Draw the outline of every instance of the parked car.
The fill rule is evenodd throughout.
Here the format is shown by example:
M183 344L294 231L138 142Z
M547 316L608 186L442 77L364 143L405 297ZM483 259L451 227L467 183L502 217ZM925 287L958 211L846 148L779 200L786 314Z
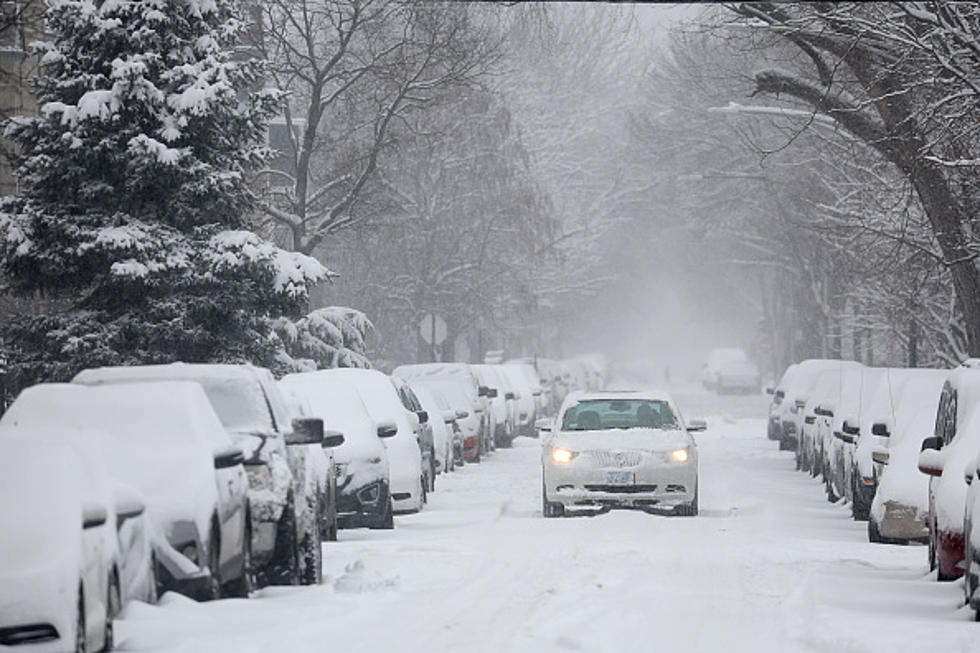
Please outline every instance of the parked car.
M303 396L309 402L313 415L324 419L325 428L344 434L344 442L333 449L337 467L338 508L340 528L372 528L389 529L394 527L392 502L390 493L389 456L382 439L393 437L398 431L394 421L378 423L371 415L353 384L339 370L329 369L286 376L279 382L293 393Z
M245 597L252 587L251 551L247 539L250 514L242 451L228 437L199 385L187 381L149 384L119 384L112 387L87 387L75 384L41 384L25 389L2 417L0 425L10 428L97 429L111 437L112 475L137 489L145 499L147 513L156 526L154 548L159 586L201 599L219 599L224 592Z
M490 389L490 401L489 410L493 426L492 439L484 446L484 452L493 450L498 446L508 446L514 436L514 410L511 406L516 397L512 392L508 392L503 381L497 372L495 365L480 364L471 366L480 381L481 385Z
M322 451L322 422L314 418L294 422L275 382L268 370L245 365L176 363L167 365L108 367L86 370L76 375L72 382L92 385L179 380L199 383L233 442L244 451L251 513L251 550L259 584L318 584L322 576L321 525L324 510L332 523L336 518L336 499L329 496L329 475L326 458Z
M937 409L934 434L923 440L918 462L918 469L929 477L929 561L931 569L936 569L938 579L942 581L954 580L962 574L964 557L964 530L963 518L966 508L967 485L965 479L966 468L980 450L980 370L966 367L958 367L949 374L941 392Z
M432 421L437 419L441 416L438 412L431 415L425 409L408 382L397 377L389 377L397 393L403 407L409 414L410 421L418 423L415 430L421 455L421 462L426 492L431 492L435 490L436 473L436 455Z
M0 521L5 525L0 543L0 646L54 652L110 649L113 644L113 620L120 608L119 585L111 563L115 552L105 547L114 540L107 517L112 508L87 491L83 466L68 448L6 439L0 442Z
M397 433L385 440L389 464L389 472L392 503L395 513L419 512L427 500L425 475L422 465L422 454L419 441L420 418L404 407L389 377L375 370L359 369L340 369L333 371L355 388L372 418L379 424L395 424Z
M535 367L533 359L516 359L505 362L505 364L516 370L524 376L535 402L535 411L539 418L551 413L550 412L550 388L545 387L545 380L542 379ZM526 434L535 437L537 433L532 421L532 433Z
M433 454L432 458L436 473L440 474L454 470L455 466L453 426L456 420L456 413L437 389L417 381L410 385L420 403L422 408L428 415L428 423L432 429L433 449Z
M113 473L113 463L111 438L108 434L93 430L45 427L37 428L14 426L7 423L0 426L0 441L17 440L43 445L70 449L82 467L87 490L102 503L109 505L104 536L114 540L103 545L107 552L114 552L112 561L113 579L118 590L119 605L124 605L133 599L152 603L157 600L157 585L154 561L152 535L154 527L145 513L145 503L140 492Z
M522 435L528 437L536 436L535 424L538 414L537 398L540 394L540 388L534 389L520 367L511 365L499 365L498 369L500 374L506 379L508 387L512 388L516 396L517 416L515 435Z
M967 494L963 525L964 529L964 591L966 603L974 612L974 619L980 622L980 459L975 458L968 462L965 471L965 479L969 487Z
M656 511L668 510L678 515L697 515L699 508L697 445L689 432L703 429L705 424L693 422L687 427L677 407L667 394L655 392L576 392L567 397L558 416L550 425L540 425L549 434L542 450L542 509L545 517L559 517L569 509L608 510L614 508L632 508Z
M950 370L911 369L892 377L892 388L885 408L876 414L872 425L873 435L868 441L873 462L873 495L869 513L868 534L870 542L887 542L906 543L912 541L928 542L929 491L927 479L919 471L917 467L922 435L934 430L940 394ZM862 467L861 475L867 474L867 470ZM864 465L859 455L858 465Z
M430 388L442 396L454 412L454 435L458 430L458 451L454 450L456 454L456 465L462 465L466 462L480 462L480 440L481 418L475 411L477 410L464 388L450 379L425 377L411 381L415 384Z
M837 404L835 415L831 422L831 434L830 447L826 453L829 470L827 481L829 492L828 498L833 502L840 496L853 503L853 471L855 446L860 433L861 418L867 414L877 389L887 377L888 368L870 367L860 367L853 371L843 374L841 398Z
M464 410L470 414L461 424L467 442L471 442L474 435L471 424L476 423L476 448L466 445L466 461L471 462L479 462L483 454L489 451L493 437L494 423L489 409L491 400L496 396L496 391L481 384L471 365L464 363L429 363L399 366L393 370L392 375L409 381L444 382L447 386L451 384L457 388L453 393L461 392L465 394L466 400L465 407L461 407L456 399L452 399L457 405L457 410Z
M857 362L827 359L808 359L798 364L791 377L784 388L784 397L777 412L780 424L780 449L796 450L804 421L803 409L805 408L809 395L816 383L819 373L826 369L838 370L842 374L847 370L860 368L861 364ZM822 455L829 451L829 442L833 435L826 435L826 446L819 451Z

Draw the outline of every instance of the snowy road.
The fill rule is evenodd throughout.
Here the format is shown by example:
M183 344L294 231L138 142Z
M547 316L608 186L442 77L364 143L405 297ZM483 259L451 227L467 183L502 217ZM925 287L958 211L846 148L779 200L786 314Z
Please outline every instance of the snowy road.
M925 549L867 544L864 524L851 521L847 508L826 503L820 483L794 471L792 454L778 452L764 435L765 398L719 397L691 391L675 394L687 417L709 415L710 429L699 436L702 515L690 520L619 511L591 518L542 519L540 509L539 442L525 438L485 462L442 477L429 506L422 514L398 518L394 532L344 531L340 542L325 545L324 584L315 588L266 588L251 599L200 604L169 593L158 606L131 604L116 630L121 650L238 651L781 651L980 651L980 627L960 605L962 592L958 584L938 584L928 576Z

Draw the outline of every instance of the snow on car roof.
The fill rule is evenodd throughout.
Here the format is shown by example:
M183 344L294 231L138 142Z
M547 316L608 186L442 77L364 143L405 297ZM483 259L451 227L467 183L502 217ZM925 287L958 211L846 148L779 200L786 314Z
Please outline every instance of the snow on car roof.
M654 389L629 389L625 390L574 391L568 395L568 399L572 401L578 402L590 400L603 400L615 398L647 400L673 402L672 397L665 391Z
M167 364L128 366L112 366L86 369L78 373L72 381L92 385L102 382L115 381L122 379L163 379L186 380L191 377L198 378L204 377L225 379L246 377L251 379L256 371L263 369L247 364L216 364L175 362Z

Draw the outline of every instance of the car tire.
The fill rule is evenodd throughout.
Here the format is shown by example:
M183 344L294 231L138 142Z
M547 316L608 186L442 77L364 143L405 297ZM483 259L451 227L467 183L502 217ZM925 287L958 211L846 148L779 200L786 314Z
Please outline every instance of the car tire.
M289 497L277 527L276 542L273 557L268 563L267 582L271 585L299 585L300 579L299 560L299 546L296 528L297 521L293 497Z
M314 531L305 533L302 542L299 547L299 559L302 564L302 568L299 575L299 585L319 585L322 581L322 546L319 517L312 520Z
M257 588L254 565L252 557L252 533L251 520L250 516L246 516L246 521L243 536L242 567L240 576L231 583L227 589L227 595L231 597L244 598L248 598L251 592Z
M394 528L393 509L390 498L389 498L386 505L386 510L373 528L385 530L390 530Z
M542 480L542 513L544 518L555 518L563 516L564 512L564 506L560 503L548 501L546 493L544 480Z
M108 586L106 604L106 618L103 642L102 651L111 651L114 646L114 619L121 611L121 594L117 571L113 571L108 581Z
M867 529L869 542L874 543L883 543L883 542L878 525L874 519L870 518L868 521L868 525Z
M430 492L434 492L436 483L436 469L435 465L436 455L435 450L433 449L430 456L430 484L428 490Z
M76 614L76 628L74 650L75 653L86 653L87 649L86 620L86 610L85 606L83 586L79 584Z
M699 486L696 485L693 499L690 503L677 506L673 511L675 515L688 517L697 516L699 513Z

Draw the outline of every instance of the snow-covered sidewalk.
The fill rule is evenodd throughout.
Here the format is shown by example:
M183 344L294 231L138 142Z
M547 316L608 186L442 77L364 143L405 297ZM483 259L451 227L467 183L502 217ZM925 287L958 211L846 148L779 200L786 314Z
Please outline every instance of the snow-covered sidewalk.
M929 578L924 548L871 545L865 537L865 524L851 521L847 508L826 503L821 484L793 470L793 457L765 439L764 419L764 402L758 397L724 398L692 393L678 397L687 417L712 413L709 430L700 436L702 514L696 518L674 518L616 511L602 516L545 520L540 513L540 446L536 440L518 439L514 449L498 451L490 460L438 478L437 490L423 514L397 518L395 531L343 531L340 542L324 545L324 585L313 588L266 588L251 599L198 604L170 593L158 606L131 604L116 629L122 650L237 651L625 651L976 651L980 628L960 606L962 591L957 584L940 584Z

